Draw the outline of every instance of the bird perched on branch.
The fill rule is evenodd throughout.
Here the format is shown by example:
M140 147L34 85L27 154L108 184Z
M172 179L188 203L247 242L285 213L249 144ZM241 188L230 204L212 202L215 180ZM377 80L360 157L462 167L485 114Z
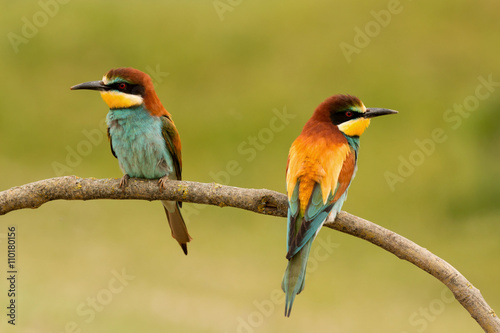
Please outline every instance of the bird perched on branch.
M100 81L85 82L71 87L71 90L86 89L99 91L110 110L107 116L108 133L112 154L117 158L124 175L121 180L120 187L125 187L130 177L153 179L159 179L159 185L161 189L169 179L181 180L182 163L180 137L170 114L162 105L156 93L150 76L134 68L116 68L107 72ZM186 255L187 253L187 244L191 239L180 211L181 202L169 201L162 201L173 236L179 243Z
M307 262L312 243L329 214L334 219L347 197L347 192L356 171L360 136L370 124L370 119L379 116L398 113L393 110L377 108L366 108L358 98L350 95L335 95L328 98L318 106L312 116L305 125L300 135L293 143L289 152L286 177L288 200L287 235L287 252L286 257L289 261L283 279L282 288L286 295L285 316L289 317L295 296L303 290L304 286Z

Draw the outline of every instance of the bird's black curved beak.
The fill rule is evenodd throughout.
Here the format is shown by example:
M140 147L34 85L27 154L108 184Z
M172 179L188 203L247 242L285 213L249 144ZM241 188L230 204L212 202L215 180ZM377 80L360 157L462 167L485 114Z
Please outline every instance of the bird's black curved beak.
M91 82L87 82L75 85L70 88L72 90L78 90L82 89L91 90L95 90L102 91L109 90L109 86L108 88L102 81L89 81Z
M365 113L363 115L364 118L371 118L380 116L385 115L393 114L397 114L398 112L394 110L381 108L367 108Z

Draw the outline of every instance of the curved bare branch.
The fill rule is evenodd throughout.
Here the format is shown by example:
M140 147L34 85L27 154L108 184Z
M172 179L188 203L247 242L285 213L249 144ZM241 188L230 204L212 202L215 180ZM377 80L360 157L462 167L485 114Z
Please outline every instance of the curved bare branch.
M105 179L81 178L74 176L47 179L13 188L0 193L0 216L15 210L27 208L37 208L43 204L55 200L133 199L146 200L172 200L225 207L226 206L243 209L263 214L285 217L287 213L287 200L284 194L265 189L247 189L210 183L211 184L185 181L171 181L166 184L164 191L160 191L156 180L131 179L125 189L119 189L119 179ZM371 222L342 211L334 221L328 220L324 226L364 239L409 262L432 275L448 287L459 302L479 324L486 333L500 333L500 320L484 299L481 294L458 270L442 259L411 241L391 231Z

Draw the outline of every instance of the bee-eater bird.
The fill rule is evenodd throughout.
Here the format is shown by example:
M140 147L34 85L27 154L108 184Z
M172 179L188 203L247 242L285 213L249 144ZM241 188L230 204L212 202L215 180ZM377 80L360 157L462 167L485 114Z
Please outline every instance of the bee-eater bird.
M335 95L328 98L318 106L312 116L305 125L301 133L293 143L289 152L286 177L288 200L287 229L287 253L288 265L285 272L282 284L282 288L286 295L285 316L289 317L295 296L303 290L304 286L307 262L312 243L329 214L334 219L340 210L347 196L347 192L356 171L359 145L359 138L369 125L371 118L384 115L398 113L393 110L377 108L366 108L358 98L350 95Z
M71 87L71 90L86 89L99 91L103 99L110 109L107 115L108 136L112 153L118 160L120 167L124 173L120 183L120 187L125 187L130 177L153 179L159 179L160 189L164 188L166 182L170 179L181 180L182 163L180 137L170 114L162 105L156 93L150 76L134 68L116 68L107 72L100 81L85 82ZM162 201L173 236L179 243L186 255L187 253L187 244L191 239L180 211L181 202L169 201Z

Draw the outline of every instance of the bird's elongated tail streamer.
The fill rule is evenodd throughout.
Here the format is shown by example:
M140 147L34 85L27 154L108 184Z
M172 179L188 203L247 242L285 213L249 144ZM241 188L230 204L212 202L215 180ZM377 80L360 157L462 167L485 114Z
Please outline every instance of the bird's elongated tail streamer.
M185 223L179 209L179 203L172 201L162 201L172 233L172 237L178 241L184 253L187 255L187 243L192 239L189 234Z
M309 255L313 239L310 239L304 246L296 255L289 259L288 265L285 272L282 284L282 288L286 295L285 316L289 317L290 315L295 296L301 292L304 288L306 269Z

